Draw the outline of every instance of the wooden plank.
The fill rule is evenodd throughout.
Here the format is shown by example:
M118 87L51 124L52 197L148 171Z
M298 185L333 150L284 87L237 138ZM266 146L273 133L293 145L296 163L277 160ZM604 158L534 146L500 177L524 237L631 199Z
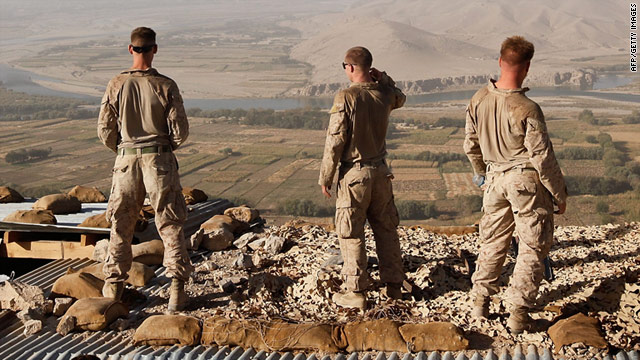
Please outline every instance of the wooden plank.
M4 242L7 243L19 241L20 237L20 233L19 232L11 231L5 231L4 234Z
M96 244L98 240L104 238L104 235L92 234L81 234L81 240L80 242L81 246L85 246L94 245Z
M0 250L0 254L10 258L26 258L49 259L82 258L91 258L94 249L94 245L84 246L77 242L43 240L39 241L32 241L3 243Z
M0 221L0 230L7 231L41 232L44 233L56 233L93 234L109 234L111 229L80 227L76 226L62 225L40 224L21 223Z

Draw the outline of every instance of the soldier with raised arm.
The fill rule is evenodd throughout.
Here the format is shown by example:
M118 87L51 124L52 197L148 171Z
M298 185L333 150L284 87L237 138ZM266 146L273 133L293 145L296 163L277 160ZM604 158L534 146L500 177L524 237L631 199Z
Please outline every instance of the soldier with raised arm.
M536 301L539 286L544 270L543 260L547 255L552 245L554 228L553 217L555 202L561 215L566 209L567 191L561 170L556 160L542 111L539 106L524 94L529 88L522 88L522 83L527 75L534 52L534 45L520 36L512 36L502 43L499 61L501 71L499 81L493 80L473 96L467 109L464 149L472 165L478 184L484 187L483 205L484 213L480 223L481 246L476 270L472 278L473 316L486 318L489 314L489 297L498 292L498 280L515 230L520 238L518 254L506 298L511 307L507 325L511 332L535 331L535 323L528 314Z
M393 177L385 161L386 151L386 136L390 112L404 104L405 96L395 85L392 79L384 73L372 68L372 55L365 47L354 47L347 51L342 66L352 86L336 94L332 107L319 180L323 193L328 199L336 170L339 165L335 223L344 263L342 273L345 277L346 293L336 293L333 298L336 304L346 307L366 308L366 290L370 284L367 268L364 227L367 220L373 230L380 267L380 279L386 286L387 296L396 299L401 298L401 284L405 278L398 235L396 228L399 221L393 195L391 181Z
M172 278L168 311L180 311L188 300L184 285L193 269L187 250L183 230L183 225L187 216L186 205L181 190L177 162L173 151L185 142L188 135L189 126L179 90L175 82L169 78L158 73L151 65L157 51L156 34L151 28L140 27L133 30L128 50L133 59L132 67L113 78L109 83L102 100L98 123L98 135L103 144L117 154L113 171L112 187L106 214L107 218L112 224L108 252L104 268L106 279L102 292L105 297L121 299L126 278L132 263L131 243L138 214L147 193L155 213L155 224L164 244L164 264L167 268L167 276Z

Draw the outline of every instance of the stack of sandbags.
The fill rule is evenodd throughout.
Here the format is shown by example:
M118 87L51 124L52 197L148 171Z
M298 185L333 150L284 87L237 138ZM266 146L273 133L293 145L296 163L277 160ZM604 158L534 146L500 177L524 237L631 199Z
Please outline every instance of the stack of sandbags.
M48 210L19 210L10 214L3 219L3 221L14 222L26 223L39 224L57 224L57 220L54 215L52 211Z
M134 261L132 264L131 268L128 272L128 278L125 280L128 284L139 287L145 286L151 279L155 277L155 273L152 268L140 262ZM97 263L80 269L79 272L90 274L99 279L104 281L106 277L103 270L104 266L104 263Z
M15 190L9 187L4 186L0 186L0 203L19 203L24 201L24 197L20 194Z
M81 211L82 206L80 201L76 197L65 194L53 194L51 195L47 195L41 198L34 203L33 208L35 210L49 210L56 214L64 214L77 213Z
M133 262L137 262L149 266L162 265L164 254L164 246L162 240L155 239L150 241L132 245L132 254ZM105 239L106 240L101 240L96 243L92 257L92 260L99 262L105 262L108 253L109 241Z
M191 205L207 201L208 197L204 192L204 191L197 189L189 187L185 187L181 190L184 197L186 205Z
M189 245L189 249L197 249L200 247L214 251L224 250L231 246L236 235L240 234L248 230L251 222L255 221L259 216L258 210L243 205L238 207L229 208L225 210L224 215L216 215L211 218L201 225L200 229L192 236Z
M104 285L104 281L91 274L74 270L69 268L66 273L66 274L56 280L51 290L50 298L65 297L69 297L77 300L87 298L98 297L102 297L102 289Z
M107 201L105 195L99 190L95 187L86 187L78 185L68 192L68 195L78 198L80 202L85 203L102 203Z
M293 324L279 321L241 320L213 317L205 321L202 334L202 345L234 346L251 347L258 351L306 351L337 352L384 351L388 352L455 351L467 349L469 341L464 338L462 331L450 323L439 322L420 324L404 324L400 322L384 319L349 323L342 325L316 324Z
M107 228L111 228L111 222L106 218L106 214L107 213L103 212L86 218L83 222L78 225L78 227L84 227ZM135 229L136 232L141 232L145 230L148 225L148 221L141 214L136 222Z

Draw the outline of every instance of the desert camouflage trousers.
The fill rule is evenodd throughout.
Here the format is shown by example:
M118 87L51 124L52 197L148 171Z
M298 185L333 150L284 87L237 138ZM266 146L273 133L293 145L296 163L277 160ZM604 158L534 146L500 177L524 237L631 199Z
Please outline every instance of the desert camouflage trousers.
M518 254L509 287L506 293L506 301L512 306L531 308L535 305L539 286L544 274L543 260L548 254L553 242L553 204L551 195L541 183L537 171L530 169L515 169L505 172L487 173L487 187L484 193L483 202L484 214L480 223L481 246L475 272L472 278L473 285L472 292L475 296L486 297L498 292L498 282L511 242L514 229L519 238Z
M147 193L149 194L150 202L155 211L155 224L164 244L164 257L163 264L167 269L167 277L183 280L187 280L193 269L187 250L183 227L187 214L186 205L181 190L176 157L170 152L155 154L117 155L113 171L112 187L106 214L107 219L112 222L108 252L104 267L107 282L125 281L132 262L131 244L137 219Z
M367 259L364 228L367 219L373 231L379 264L381 281L385 283L401 283L405 278L398 234L396 228L399 222L398 214L394 201L391 180L392 175L385 163L376 167L355 165L348 168L340 167L337 195L335 224L344 263L342 270L347 290L352 291L363 291L370 286L370 278L367 271Z

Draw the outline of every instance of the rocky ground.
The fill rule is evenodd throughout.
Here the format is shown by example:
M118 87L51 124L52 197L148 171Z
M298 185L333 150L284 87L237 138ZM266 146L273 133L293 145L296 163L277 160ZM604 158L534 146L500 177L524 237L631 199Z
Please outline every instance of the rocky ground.
M341 308L331 302L331 295L340 290L340 260L336 234L316 225L293 225L285 226L272 226L255 235L246 235L236 242L237 249L216 252L198 263L188 288L192 301L185 313L204 319L213 314L235 318L284 319L296 322L338 322L385 317L411 322L449 321L463 329L470 340L472 349L493 349L498 353L505 347L511 349L517 344L553 348L553 343L546 332L511 335L505 328L508 314L505 309L504 294L514 263L513 255L508 257L501 283L501 291L494 298L490 308L491 316L487 321L470 318L470 279L467 263L478 251L478 234L445 237L419 228L399 227L407 277L420 289L406 295L403 301L391 301L381 296L379 283L369 292L370 304L366 312ZM558 357L573 359L598 357L610 351L640 349L640 223L583 227L558 227L555 232L556 241L551 253L555 278L551 282L543 280L539 299L540 307L533 317L551 322L581 312L598 319L609 349L597 349L579 343L556 350ZM367 229L367 241L371 277L378 280L378 270L372 233ZM161 312L167 299L157 299L156 306L147 308L145 314ZM160 296L168 298L168 291Z

